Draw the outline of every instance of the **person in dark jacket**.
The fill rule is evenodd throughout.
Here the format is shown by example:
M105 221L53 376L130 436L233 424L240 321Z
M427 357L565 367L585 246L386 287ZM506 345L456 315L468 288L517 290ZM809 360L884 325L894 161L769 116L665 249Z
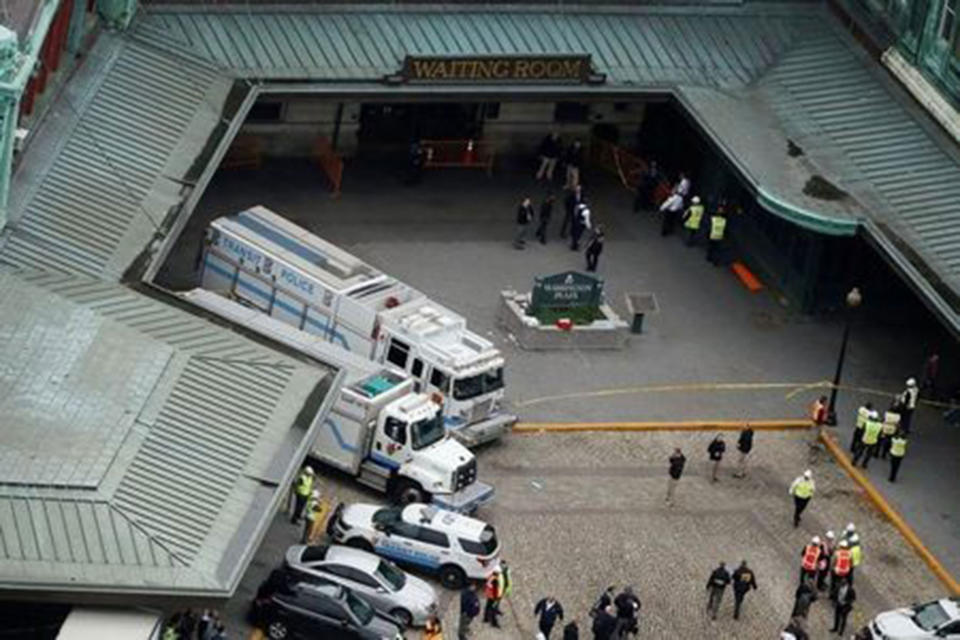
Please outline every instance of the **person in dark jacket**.
M686 460L680 448L675 448L674 453L669 457L668 482L667 491L665 501L668 505L672 504L675 491L683 472Z
M545 638L549 639L552 630L558 620L562 620L564 617L563 609L560 603L552 597L547 597L542 599L535 605L534 614L538 616L538 628Z
M526 237L529 226L534 217L534 210L530 197L525 197L517 208L516 221L517 229L513 244L515 249L524 249L526 245Z
M536 180L546 179L548 182L552 182L555 168L562 149L562 145L559 134L554 131L547 135L541 143L538 152L540 163L536 176Z
M746 477L747 459L752 450L753 444L754 432L752 428L747 427L740 431L738 439L737 448L739 452L739 457L737 470L733 475L737 478L742 478Z
M566 179L565 188L572 189L576 188L580 183L580 174L583 161L583 150L580 140L574 140L572 144L568 147L564 156L564 160L566 171Z
M562 640L579 640L579 630L577 621L573 620L564 627L563 632L563 636Z
M739 617L745 595L751 590L756 590L757 586L754 573L752 569L748 567L746 559L740 565L734 572L732 576L734 599L735 597L734 614L734 619L739 619Z
M607 587L603 593L599 597L588 614L593 617L600 611L605 610L606 608L614 603L615 593L616 587L612 585Z
M662 178L659 169L655 160L650 160L640 177L633 206L633 212L638 212L642 209L655 209L654 193Z
M548 193L540 207L538 225L535 235L541 244L546 244L546 232L552 215L552 211L555 199L552 193Z
M834 615L834 621L833 628L829 631L843 635L845 629L847 618L852 609L853 605L856 600L856 593L852 584L845 582L838 588L837 597L834 603L835 608Z
M717 434L708 446L708 456L713 465L712 468L712 481L717 483L718 477L719 467L725 452L726 446L722 434Z
M795 602L791 617L806 619L808 615L811 604L817 600L817 595L811 580L803 579L795 592Z
M710 614L712 620L716 620L719 607L726 587L731 581L731 577L725 566L725 562L720 562L718 567L709 575L706 588L709 592L709 597L707 606L707 610Z
M476 592L476 584L470 583L461 590L460 595L460 614L458 628L458 640L467 640L470 635L470 627L474 618L480 613L481 608L479 599Z
M786 637L791 637L795 640L809 640L809 636L805 630L804 619L796 617L794 617L788 625L784 629L783 634L787 634ZM781 639L786 636L781 635Z
M588 272L596 272L599 257L603 250L605 236L604 235L604 229L602 225L597 225L595 231L587 245L587 248L585 253L587 266L586 267Z
M565 199L565 213L560 232L560 238L566 238L573 227L574 217L580 205L586 204L586 198L582 188L579 184L578 186L569 191Z
M610 605L605 609L598 612L593 621L592 630L594 636L594 640L614 640L617 623L614 606Z
M635 636L638 632L638 618L641 605L640 600L635 594L632 586L626 586L623 591L615 598L614 603L617 613L617 625L615 637L621 639L625 638L628 633Z

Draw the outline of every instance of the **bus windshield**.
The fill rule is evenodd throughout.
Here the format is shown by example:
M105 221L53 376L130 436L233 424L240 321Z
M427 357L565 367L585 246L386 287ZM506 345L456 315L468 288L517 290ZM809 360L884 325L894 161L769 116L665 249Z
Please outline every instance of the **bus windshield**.
M453 393L455 399L460 400L467 400L485 393L496 391L504 386L503 373L502 366L498 368L479 374L465 378L456 379L454 382Z
M414 422L411 426L412 446L414 450L419 450L435 443L442 439L445 435L445 430L442 413L438 412L434 417Z

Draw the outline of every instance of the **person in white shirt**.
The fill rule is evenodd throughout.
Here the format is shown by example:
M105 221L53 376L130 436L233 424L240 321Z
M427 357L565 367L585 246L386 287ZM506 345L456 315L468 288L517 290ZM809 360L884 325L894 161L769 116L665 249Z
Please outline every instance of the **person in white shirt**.
M684 207L684 197L679 193L675 192L668 197L660 206L660 212L662 216L661 236L667 236L671 234L678 218Z

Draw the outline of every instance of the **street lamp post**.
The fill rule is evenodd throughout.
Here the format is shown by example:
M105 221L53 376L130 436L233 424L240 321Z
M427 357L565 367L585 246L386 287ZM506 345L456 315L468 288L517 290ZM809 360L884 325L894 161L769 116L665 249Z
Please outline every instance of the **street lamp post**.
M852 312L862 303L862 295L857 287L853 287L847 294L845 301L846 302L844 331L832 386L827 412L827 418L826 423L831 426L835 426L837 422L836 412L835 408L837 395L842 373L851 326Z

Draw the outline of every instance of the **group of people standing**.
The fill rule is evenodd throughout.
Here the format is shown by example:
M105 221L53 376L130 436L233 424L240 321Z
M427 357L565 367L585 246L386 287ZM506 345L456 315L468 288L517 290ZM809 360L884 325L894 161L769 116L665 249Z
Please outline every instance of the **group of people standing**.
M872 403L868 402L858 408L850 448L853 466L860 464L863 469L867 469L871 458L889 459L890 465L888 480L892 483L896 481L906 451L913 415L916 405L919 389L914 378L907 379L905 390L895 398L881 418L880 412L874 409Z
M849 523L838 541L833 531L827 531L824 537L815 536L802 548L798 587L796 591L790 626L796 629L790 633L797 640L807 638L805 625L812 603L819 599L820 593L829 589L829 597L834 609L834 622L830 631L841 635L845 632L847 619L857 598L853 584L855 571L862 561L863 554L859 536L853 523Z

